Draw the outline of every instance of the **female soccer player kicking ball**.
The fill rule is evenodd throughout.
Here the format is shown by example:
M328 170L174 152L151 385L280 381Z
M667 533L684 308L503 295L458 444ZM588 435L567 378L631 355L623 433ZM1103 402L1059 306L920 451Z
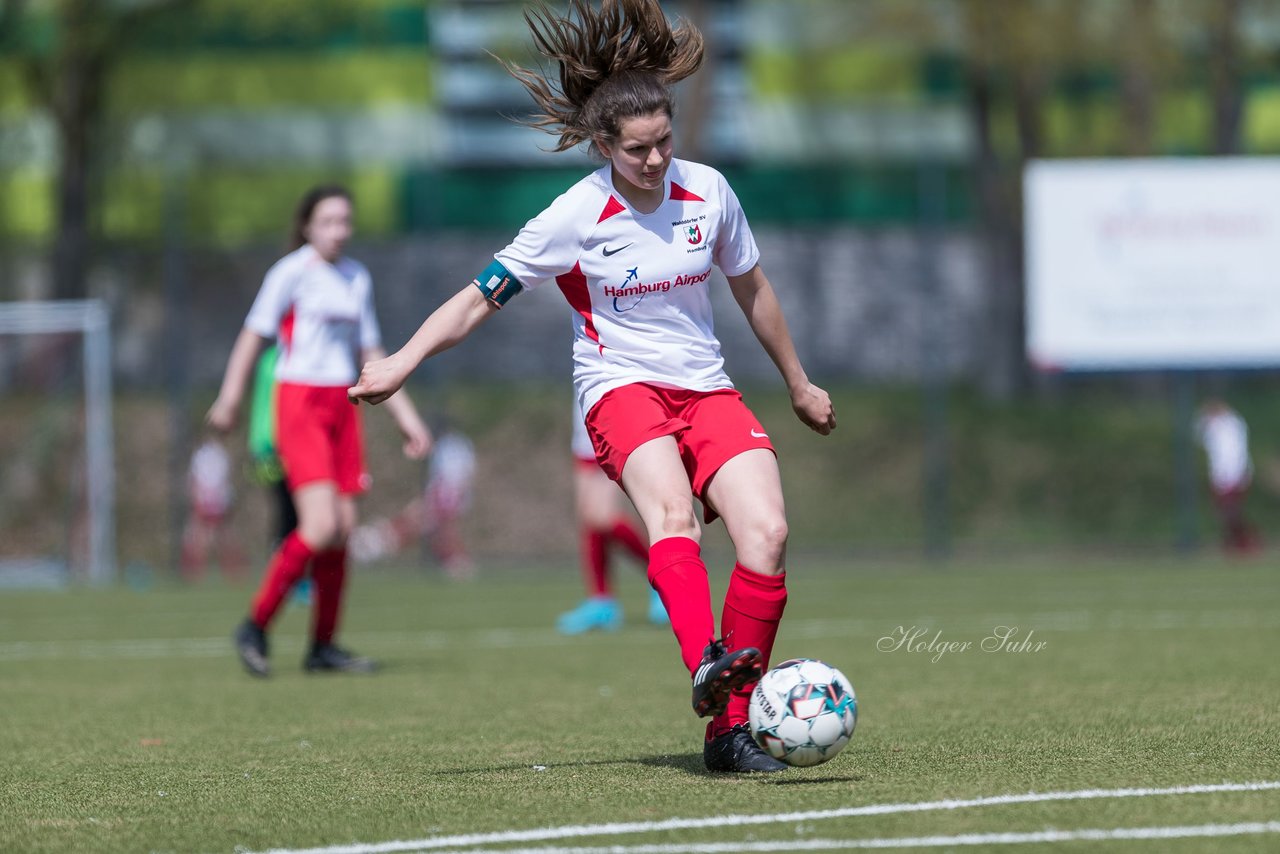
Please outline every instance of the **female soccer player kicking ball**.
M788 532L778 465L766 430L745 405L726 374L713 328L708 278L713 264L720 268L747 320L786 383L795 412L812 430L825 435L837 425L829 394L811 383L802 368L744 213L722 174L704 165L673 158L673 102L668 86L696 72L703 58L703 36L686 21L672 29L656 0L605 0L598 11L585 0L572 0L570 17L558 17L544 3L525 15L539 50L559 66L559 85L529 70L507 65L542 111L528 123L559 135L558 151L586 142L606 161L536 216L475 280L433 312L399 352L366 364L349 397L376 404L391 397L420 362L460 342L520 292L554 281L574 310L574 385L600 466L625 489L646 527L651 541L648 576L666 607L685 667L692 676L692 704L698 716L710 716L703 756L708 770L729 772L778 771L786 767L756 747L746 725L750 688L765 670L786 600L785 553ZM703 503L706 522L722 516L736 551L717 638L706 567L701 559L693 496Z

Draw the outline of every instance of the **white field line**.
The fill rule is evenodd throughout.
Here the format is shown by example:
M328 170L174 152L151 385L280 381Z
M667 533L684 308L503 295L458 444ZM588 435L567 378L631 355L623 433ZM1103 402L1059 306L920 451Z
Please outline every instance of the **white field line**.
M850 817L961 809L1041 802L1172 796L1225 792L1280 790L1280 781L1208 784L1163 788L1092 789L1084 790L1000 795L979 798L869 805L834 809L771 814L729 815L700 818L676 818L657 821L550 827L519 831L501 831L372 843L357 843L306 849L274 849L264 854L376 854L469 848L474 854L476 845L518 843L600 836L614 836L680 830L807 822ZM622 854L636 854L643 849L618 848ZM704 850L686 846L674 850L685 851ZM727 850L746 850L739 845Z
M1237 610L1205 611L1098 611L1076 610L1015 615L1002 612L983 616L945 616L927 615L901 619L795 620L784 623L788 640L807 640L839 637L888 636L900 627L927 629L926 639L939 629L946 636L975 631L989 632L997 626L1014 626L1040 634L1127 630L1132 631L1180 631L1190 629L1250 630L1280 627L1280 612ZM228 656L232 647L229 631L225 637L103 640L0 641L0 662L60 659L102 660L109 659L211 658ZM436 650L459 649L506 649L570 645L579 639L564 637L550 628L407 632L357 632L362 645ZM627 645L642 642L669 643L669 635L657 631L643 636L627 635ZM280 648L290 651L302 648L302 640L284 636ZM610 639L602 636L596 642L608 643Z
M1280 832L1280 821L1229 824L1215 824L1190 826L1064 830L1018 833L1014 832L944 836L860 839L817 839L783 842L750 842L675 844L593 847L551 847L484 849L456 849L438 854L736 854L740 852L793 852L973 846L1049 843L1078 841L1160 840L1251 835Z

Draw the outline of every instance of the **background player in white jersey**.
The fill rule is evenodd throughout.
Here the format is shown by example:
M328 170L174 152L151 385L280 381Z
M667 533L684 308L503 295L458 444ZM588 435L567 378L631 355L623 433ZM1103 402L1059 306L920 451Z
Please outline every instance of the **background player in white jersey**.
M226 448L216 436L211 435L204 438L193 454L188 468L187 485L190 508L182 539L181 567L183 580L194 583L203 575L213 550L217 549L222 572L230 581L241 581L246 570L244 553L228 526L233 507L234 493L231 477L232 464Z
M623 621L622 609L614 593L611 570L611 553L615 545L620 546L643 566L648 564L648 545L621 504L622 493L600 466L586 428L583 413L574 398L571 449L574 460L574 489L582 568L587 598L573 609L560 615L556 626L562 634L574 635L597 629L611 631L619 629ZM653 624L665 624L668 618L658 592L651 588L647 619Z
M574 185L528 224L474 281L430 315L400 352L366 365L350 397L374 403L390 398L420 362L456 344L521 291L555 281L574 311L574 381L597 458L609 477L619 481L646 525L650 543L649 578L665 604L684 664L692 676L694 711L711 717L703 747L704 763L712 771L780 771L787 767L758 749L746 726L749 690L765 669L786 601L785 560L788 532L778 466L767 432L745 405L726 374L712 323L708 278L713 264L720 268L755 334L779 369L798 417L817 433L828 434L837 425L828 393L811 383L802 367L743 211L723 176L705 165L673 159L672 98L668 86L696 72L703 58L703 36L686 21L673 29L656 0L605 0L599 10L584 0L571 0L569 17L559 17L543 3L525 15L539 50L559 67L553 79L509 65L542 112L529 123L559 134L558 151L586 141L607 163ZM722 516L736 552L717 637L706 568L701 559L694 495L703 503L706 521Z
M1248 428L1240 414L1219 397L1207 399L1202 405L1196 423L1196 431L1207 457L1209 479L1221 526L1222 545L1227 554L1240 555L1253 553L1261 550L1261 539L1244 513L1244 502L1252 482L1253 468L1248 445Z
M206 418L210 425L225 432L233 427L258 355L271 339L278 341L277 380L277 445L287 483L297 509L298 525L274 552L248 617L235 633L236 648L248 672L261 677L269 674L267 630L290 590L310 569L314 588L312 638L304 663L305 670L368 671L374 664L333 643L343 598L347 563L346 540L356 521L355 497L367 488L358 411L347 402L345 389L367 359L384 357L374 308L371 277L364 265L343 255L353 231L351 195L342 187L330 186L312 189L302 199L294 216L293 251L276 263L268 272L229 357L222 387ZM404 437L404 454L412 459L422 459L430 448L430 433L405 393L392 396L389 409Z

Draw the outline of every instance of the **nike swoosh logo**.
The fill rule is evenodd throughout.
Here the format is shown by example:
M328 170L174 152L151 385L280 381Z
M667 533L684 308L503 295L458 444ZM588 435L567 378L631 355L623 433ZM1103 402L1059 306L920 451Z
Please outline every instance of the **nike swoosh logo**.
M627 248L633 244L629 243L615 249L611 249L606 246L602 249L602 253L605 257L609 257Z
M753 427L750 431L750 435L754 438L767 438L769 434L762 432L757 432Z

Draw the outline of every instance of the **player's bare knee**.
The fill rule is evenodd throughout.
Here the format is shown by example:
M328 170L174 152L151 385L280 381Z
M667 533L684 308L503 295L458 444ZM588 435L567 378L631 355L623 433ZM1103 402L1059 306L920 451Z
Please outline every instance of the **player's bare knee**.
M750 526L744 535L738 538L744 541L734 543L741 563L754 570L766 574L772 574L781 570L789 533L785 518L775 517Z
M663 506L660 521L659 530L661 535L658 539L670 537L685 537L696 541L700 540L701 530L693 511L692 503L683 501L670 501Z
M327 550L336 547L340 541L340 526L331 518L304 520L299 524L299 534L305 543L313 549L319 551Z

